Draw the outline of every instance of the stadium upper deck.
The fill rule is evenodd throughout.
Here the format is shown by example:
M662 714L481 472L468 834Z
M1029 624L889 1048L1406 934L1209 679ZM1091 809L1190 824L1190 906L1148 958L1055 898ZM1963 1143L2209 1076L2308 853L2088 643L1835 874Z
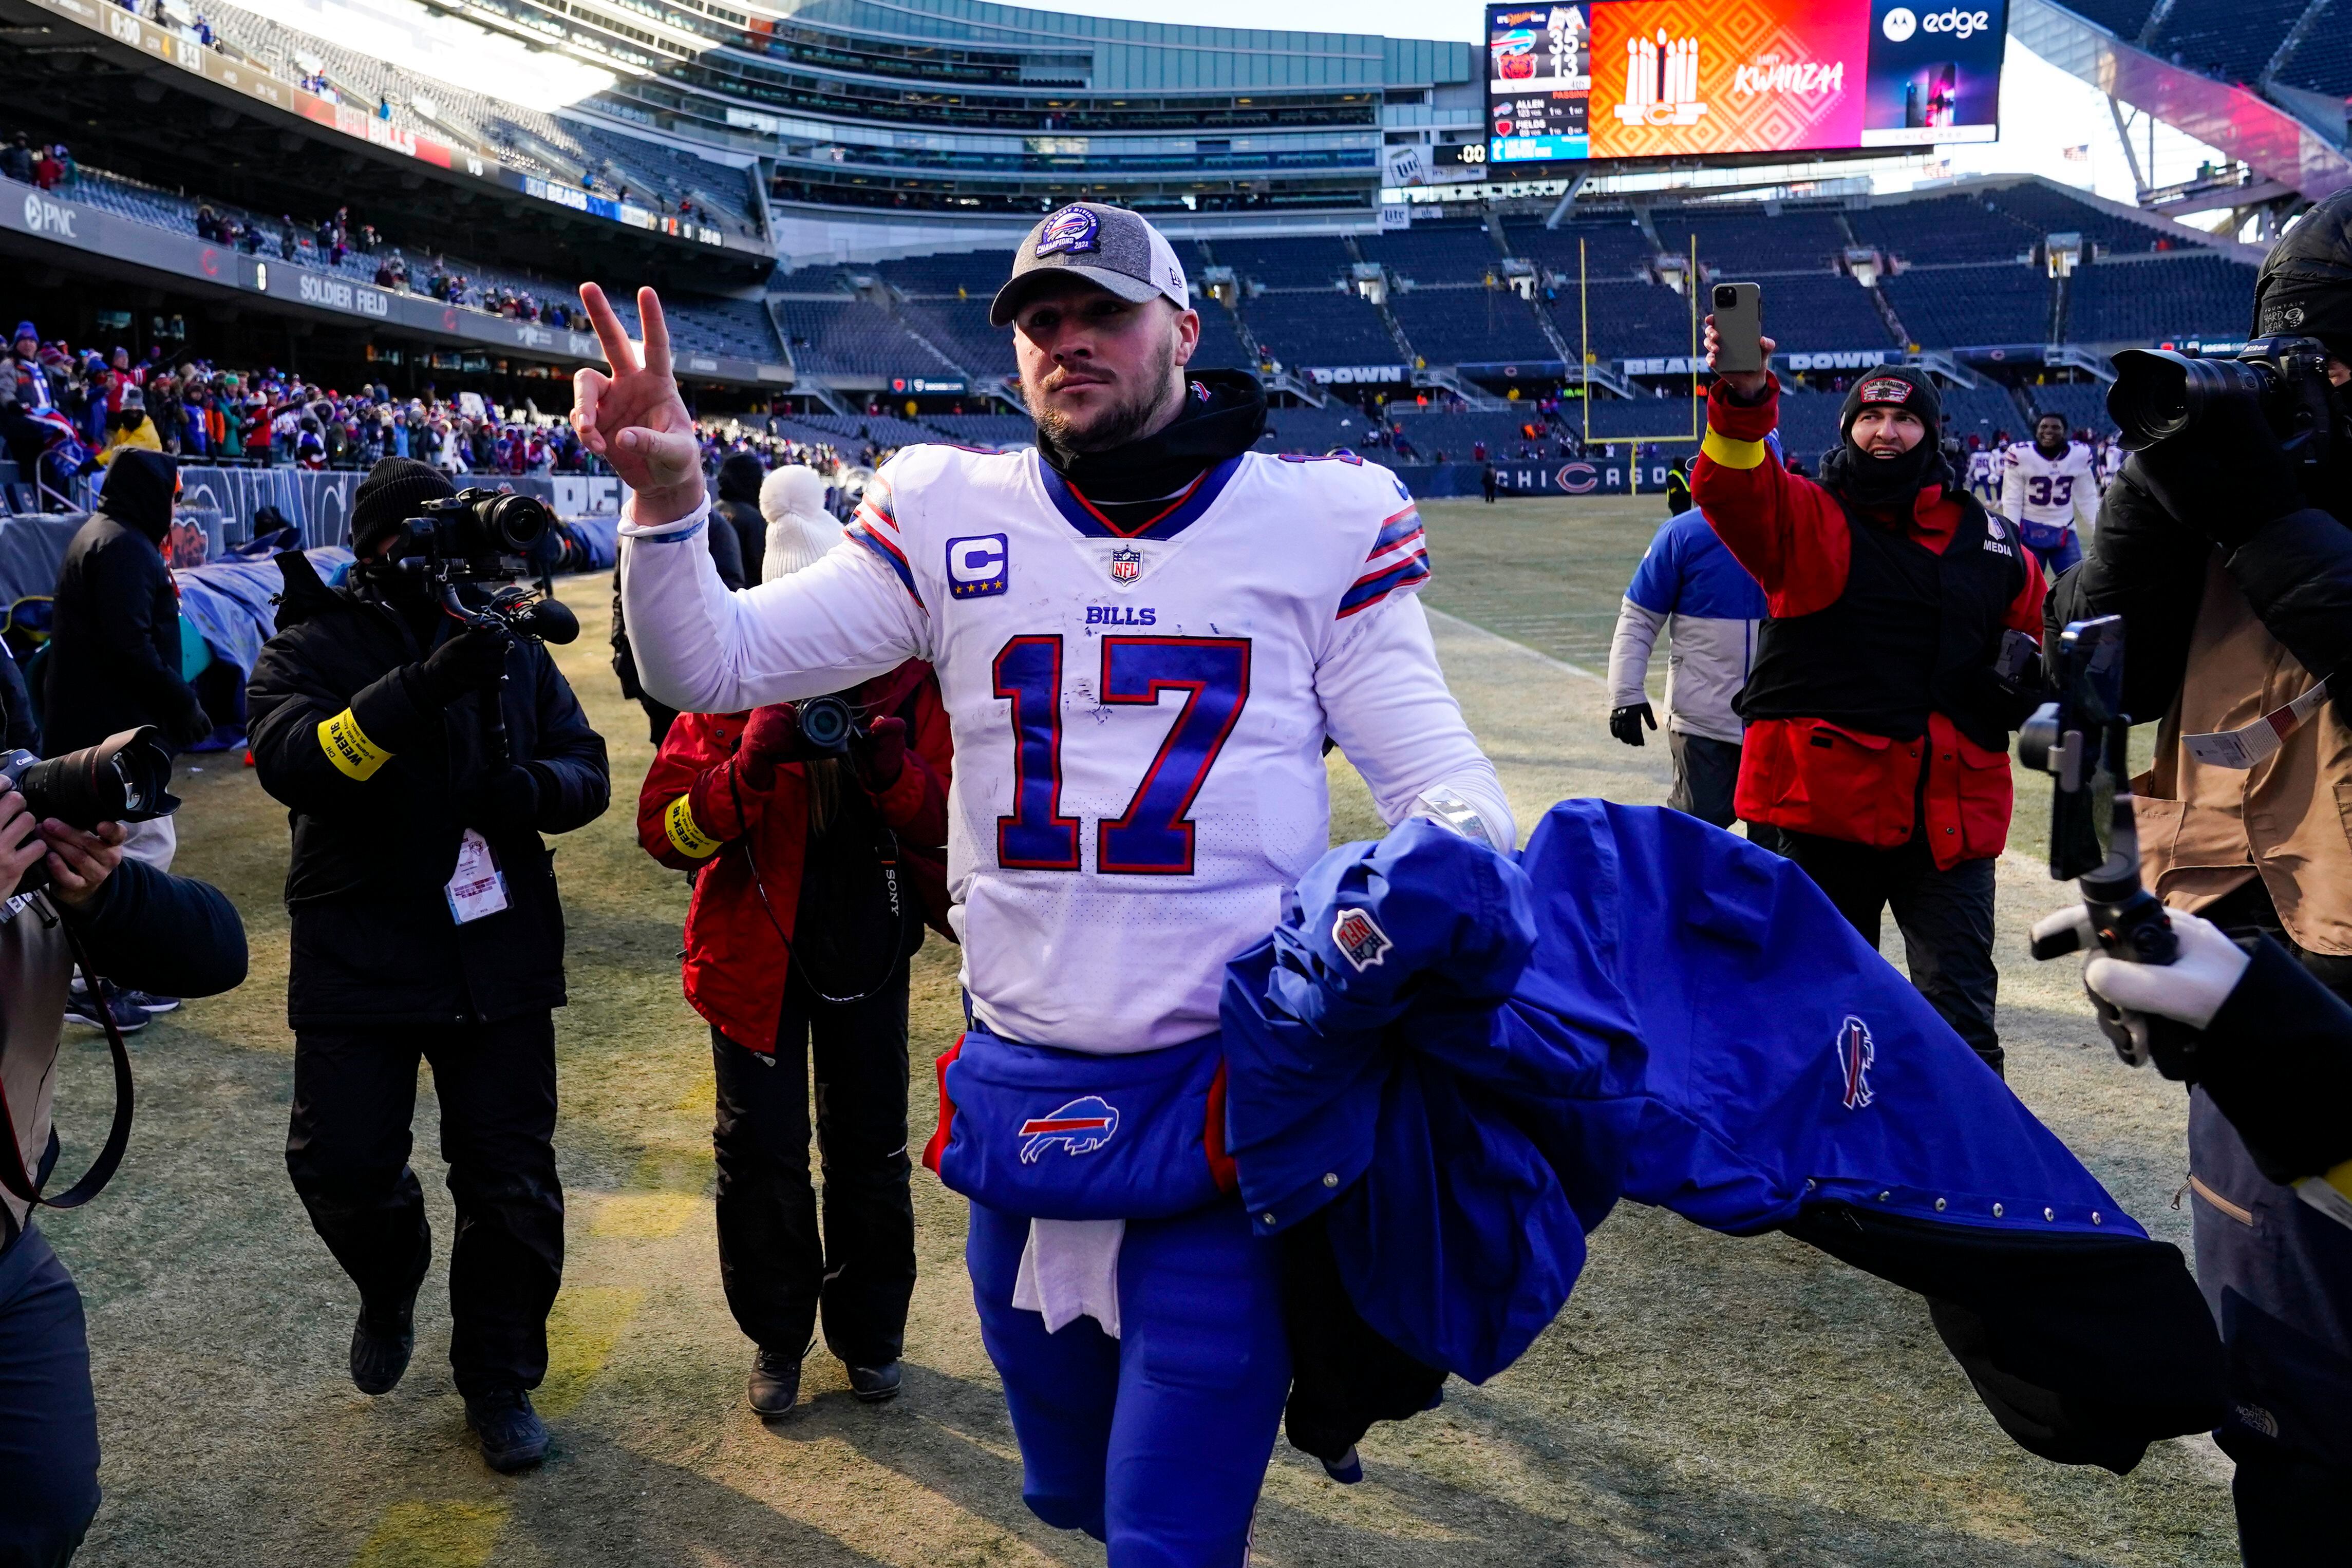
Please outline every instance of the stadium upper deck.
M816 0L793 9L679 0L430 0L439 9L612 69L618 81L590 107L667 131L756 151L772 161L774 198L785 204L971 214L1034 213L1082 194L1148 209L1215 211L1368 208L1376 189L1384 124L1423 123L1444 89L1465 126L1477 118L1467 43L1138 23L1014 8L975 0Z

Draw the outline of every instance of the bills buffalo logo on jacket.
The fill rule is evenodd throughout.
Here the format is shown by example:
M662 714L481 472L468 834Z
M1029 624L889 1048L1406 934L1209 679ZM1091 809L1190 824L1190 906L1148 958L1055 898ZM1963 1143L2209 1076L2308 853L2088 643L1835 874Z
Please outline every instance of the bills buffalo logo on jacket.
M1018 1134L1024 1140L1018 1158L1024 1164L1032 1164L1048 1148L1060 1144L1073 1157L1102 1148L1116 1134L1120 1113L1100 1096L1087 1095L1071 1101L1046 1115L1024 1120Z
M1381 962L1394 944L1367 913L1360 909L1344 908L1338 911L1332 929L1332 938L1343 956L1359 973Z
M1874 1042L1868 1026L1856 1016L1848 1015L1842 1020L1836 1042L1843 1080L1843 1103L1849 1111L1871 1105L1874 1096L1867 1075L1874 1061Z
M1072 205L1056 212L1046 221L1034 249L1034 255L1039 257L1058 254L1070 254L1098 249L1099 219L1094 212L1083 206Z

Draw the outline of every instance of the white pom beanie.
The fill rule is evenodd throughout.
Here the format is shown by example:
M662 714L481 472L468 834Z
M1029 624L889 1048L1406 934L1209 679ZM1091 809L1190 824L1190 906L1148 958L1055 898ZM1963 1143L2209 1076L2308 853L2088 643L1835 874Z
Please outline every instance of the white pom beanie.
M827 483L822 475L804 465L778 466L767 475L760 490L760 509L768 525L761 580L772 581L815 563L843 538L843 528L824 507Z

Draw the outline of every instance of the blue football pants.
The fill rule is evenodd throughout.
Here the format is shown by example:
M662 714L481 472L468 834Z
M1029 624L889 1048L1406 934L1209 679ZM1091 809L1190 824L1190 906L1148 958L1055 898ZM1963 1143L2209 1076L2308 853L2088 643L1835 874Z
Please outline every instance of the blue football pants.
M2072 527L2049 528L2029 523L2020 524L2020 530L2025 542L2053 579L2078 563L2083 559L2083 549L2077 531Z
M1277 1248L1255 1240L1237 1203L1224 1202L1171 1219L1128 1221L1118 1268L1122 1337L1113 1340L1089 1316L1046 1333L1042 1314L1010 1305L1029 1220L971 1203L967 1254L985 1347L1002 1377L1024 1464L1024 1500L1042 1521L1108 1542L1109 1568L1238 1568L1246 1559L1253 1514L1288 1389L1291 1365L1280 1312Z

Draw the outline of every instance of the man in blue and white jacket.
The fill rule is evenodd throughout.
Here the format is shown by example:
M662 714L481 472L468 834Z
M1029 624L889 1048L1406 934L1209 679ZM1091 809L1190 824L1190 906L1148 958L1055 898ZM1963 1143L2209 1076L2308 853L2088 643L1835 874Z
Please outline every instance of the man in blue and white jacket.
M1607 679L1612 695L1611 733L1624 745L1643 745L1643 727L1659 727L1644 688L1652 650L1661 629L1671 626L1672 643L1665 696L1667 731L1675 778L1669 806L1727 830L1734 822L1733 793L1740 765L1743 722L1732 706L1747 679L1765 603L1762 590L1725 548L1698 508L1669 517L1650 544L1625 592L1612 638Z

